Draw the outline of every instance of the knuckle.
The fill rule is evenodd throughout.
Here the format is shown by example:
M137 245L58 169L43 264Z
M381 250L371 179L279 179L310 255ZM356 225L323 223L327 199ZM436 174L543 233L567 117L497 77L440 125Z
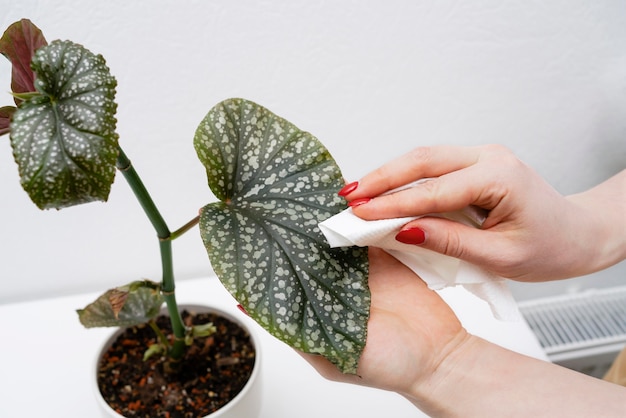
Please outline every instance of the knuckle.
M465 259L465 250L460 237L454 230L450 230L446 232L443 240L441 242L441 252L446 255L461 259Z
M392 168L385 165L375 170L368 176L368 180L373 184L377 184L382 186L382 188L386 190L392 188L392 179L394 174Z
M484 146L483 154L485 158L490 160L490 163L494 164L502 169L502 174L506 174L511 169L519 167L523 165L522 161L506 146L499 144L490 144Z
M435 179L427 180L420 184L420 189L424 192L426 193L427 197L435 197L439 196L440 192L440 182L441 182L440 178L433 178Z
M415 190L416 195L414 200L419 202L421 207L423 208L423 213L438 212L441 202L445 202L449 200L449 196L447 196L445 191L442 188L442 178L434 178L420 184Z
M408 156L413 161L414 166L418 166L427 165L432 159L432 150L430 147L420 146L409 151Z

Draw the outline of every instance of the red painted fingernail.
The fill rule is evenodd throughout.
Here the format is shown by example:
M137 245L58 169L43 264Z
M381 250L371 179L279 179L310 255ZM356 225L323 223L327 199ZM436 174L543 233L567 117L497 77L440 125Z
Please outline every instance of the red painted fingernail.
M355 190L358 186L358 182L353 182L344 186L337 194L342 197L346 196Z
M246 315L249 316L248 312L245 309L241 304L237 304L237 308Z
M395 237L396 240L402 243L414 245L419 245L424 243L425 239L425 235L424 231L418 228L410 228L405 230L401 230Z
M353 207L359 206L367 203L372 199L370 198L359 198L361 199L356 199L348 203L348 206Z

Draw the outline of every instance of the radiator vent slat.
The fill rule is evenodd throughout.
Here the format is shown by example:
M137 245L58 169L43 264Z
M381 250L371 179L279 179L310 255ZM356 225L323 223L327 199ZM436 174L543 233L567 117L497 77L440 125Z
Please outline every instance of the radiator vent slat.
M520 311L537 337L541 345L548 355L562 351L570 351L579 348L586 348L604 344L626 343L626 286L603 289L590 290L580 293L520 302Z

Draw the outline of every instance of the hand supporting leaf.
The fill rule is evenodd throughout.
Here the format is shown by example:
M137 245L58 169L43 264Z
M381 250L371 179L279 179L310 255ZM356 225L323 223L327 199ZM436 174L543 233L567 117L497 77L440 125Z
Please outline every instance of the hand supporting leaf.
M209 185L221 202L207 205L201 211L200 230L214 270L226 287L253 318L275 336L302 351L324 355L345 372L355 373L359 357L365 345L370 296L367 284L368 271L367 248L331 249L316 224L345 209L345 203L336 193L344 185L340 170L326 149L317 139L262 107L241 99L232 99L220 103L211 110L197 129L194 142L199 158L206 168Z

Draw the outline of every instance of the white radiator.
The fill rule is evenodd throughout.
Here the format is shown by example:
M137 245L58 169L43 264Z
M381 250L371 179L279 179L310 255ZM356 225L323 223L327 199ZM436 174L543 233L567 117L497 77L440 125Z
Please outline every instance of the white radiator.
M619 351L626 345L626 286L588 290L583 292L553 297L524 301L519 303L521 313L535 334L550 360L555 363L597 377L602 377Z

